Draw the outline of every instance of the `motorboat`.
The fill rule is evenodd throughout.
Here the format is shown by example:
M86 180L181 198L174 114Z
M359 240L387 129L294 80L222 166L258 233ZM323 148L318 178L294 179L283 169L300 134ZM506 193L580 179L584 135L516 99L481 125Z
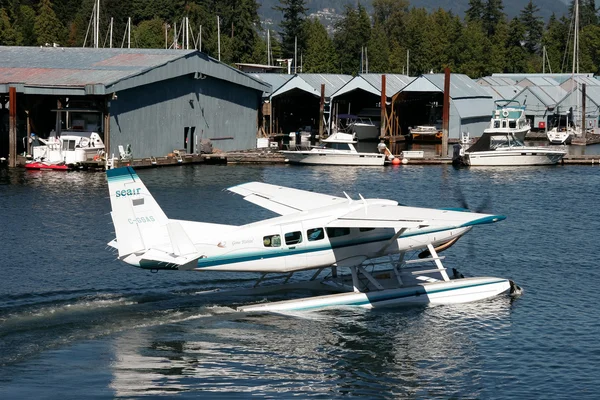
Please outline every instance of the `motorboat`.
M355 134L357 139L361 141L375 141L379 139L380 133L380 127L369 118L356 117L348 126L349 132Z
M412 141L419 142L419 141L424 142L441 141L442 135L442 131L439 126L433 125L421 125L417 126L408 128Z
M56 169L63 170L72 169L86 162L99 162L104 155L105 151L105 145L97 132L90 132L62 131L61 136L51 136L47 139L37 138L41 145L35 145L36 138L32 147L32 160L24 165L29 169Z
M531 127L525 116L525 106L521 106L519 102L515 100L503 100L495 100L496 109L493 112L489 127L483 131L485 133L495 135L505 136L509 135L521 142L525 142L525 137L529 132Z
M484 132L482 136L471 146L465 151L461 144L456 144L454 148L453 164L457 165L478 166L518 166L541 165L549 165L556 164L561 161L566 154L566 150L561 148L555 148L528 146L518 139L512 132L498 133ZM463 143L467 143L468 135L463 134L462 139Z
M57 113L57 129L50 132L49 137L44 139L32 133L30 137L31 149L31 158L24 166L29 169L42 169L65 170L73 169L83 166L84 164L101 163L105 156L105 146L100 135L102 118L99 111L88 109L65 108L53 110Z
M296 150L282 151L289 163L304 164L337 165L372 166L383 166L387 157L380 153L372 153L358 152L355 147L357 141L356 134L337 132L322 141L320 145L307 150Z

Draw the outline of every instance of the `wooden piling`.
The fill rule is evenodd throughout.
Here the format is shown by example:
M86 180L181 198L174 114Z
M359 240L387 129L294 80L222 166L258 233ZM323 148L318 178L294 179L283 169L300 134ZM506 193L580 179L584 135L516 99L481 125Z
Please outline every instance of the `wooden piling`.
M16 113L17 106L16 87L9 87L9 167L15 167L17 163L17 111Z
M386 116L386 98L387 100L386 91L386 75L382 73L381 90L381 111L380 134L381 139L386 136L386 129L387 125Z
M443 111L442 140L441 152L441 156L446 157L448 153L449 122L450 90L450 70L447 66L444 70L445 80L444 78Z
M321 84L320 106L319 113L319 138L323 138L324 124L324 112L325 92L325 84Z
M587 133L586 124L586 85L584 82L582 85L582 109L581 114L582 112L581 123L581 132L583 137L586 137L586 131Z

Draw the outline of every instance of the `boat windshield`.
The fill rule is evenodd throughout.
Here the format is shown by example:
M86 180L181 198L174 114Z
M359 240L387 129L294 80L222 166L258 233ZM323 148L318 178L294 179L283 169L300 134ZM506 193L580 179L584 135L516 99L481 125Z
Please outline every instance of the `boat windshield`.
M322 148L327 148L331 149L340 150L350 151L351 149L348 143L337 143L333 142L331 143L324 143L322 146Z

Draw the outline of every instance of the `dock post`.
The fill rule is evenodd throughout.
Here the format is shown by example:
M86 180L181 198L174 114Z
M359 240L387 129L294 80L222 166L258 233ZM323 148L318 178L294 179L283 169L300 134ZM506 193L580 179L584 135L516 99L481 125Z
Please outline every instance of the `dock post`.
M387 129L386 114L386 98L387 100L386 91L386 75L382 73L381 90L381 111L380 134L380 138L385 138Z
M444 70L445 79L444 80L443 108L442 139L441 158L446 157L448 153L448 147L449 125L449 116L450 94L450 70L447 66Z
M586 138L587 134L586 123L586 85L584 82L582 85L582 100L581 121L581 131L582 137Z
M16 93L16 87L9 87L9 167L16 167L17 155L17 123L16 119L17 115L16 108L17 108Z
M321 84L320 106L319 113L319 140L323 140L322 139L324 128L324 112L325 90L325 84Z

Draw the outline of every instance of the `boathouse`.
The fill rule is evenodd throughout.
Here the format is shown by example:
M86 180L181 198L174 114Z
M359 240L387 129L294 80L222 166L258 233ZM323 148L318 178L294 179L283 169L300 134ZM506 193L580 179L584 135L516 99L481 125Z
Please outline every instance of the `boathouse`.
M360 118L370 118L374 124L381 125L382 74L374 73L358 74L338 90L331 97L331 106L333 115L338 116L356 116ZM415 79L406 75L396 74L385 74L385 89L386 103L390 104L393 96Z
M65 114L60 109L95 111L98 117L83 123L99 130L107 148L108 156L119 156L120 149L129 148L135 158L165 156L177 149L191 153L200 152L200 142L210 141L214 149L226 151L256 148L257 116L263 92L272 90L268 84L195 50L117 49L31 47L0 47L0 152L0 157L7 157L9 150L8 108L15 107L17 138L16 142L17 154L25 151L25 139L31 131L43 138L66 121L58 122L56 114ZM8 104L13 95L15 104Z
M333 94L353 78L349 75L337 74L317 74L303 73L291 75L285 75L265 73L256 73L250 75L272 84L272 91L264 96L263 115L266 115L264 129L267 134L274 135L280 134L287 135L293 132L304 131L313 133L318 132L320 125L321 86L323 85L324 119L324 128L326 129L330 114L330 99Z
M442 125L442 115L444 80L444 74L425 74L415 79L394 95L392 107L394 116L399 122L399 128L402 134L408 134L409 127L421 125ZM494 108L493 97L486 89L464 74L450 74L449 139L458 140L462 132L468 132L473 136L479 136L488 125Z

